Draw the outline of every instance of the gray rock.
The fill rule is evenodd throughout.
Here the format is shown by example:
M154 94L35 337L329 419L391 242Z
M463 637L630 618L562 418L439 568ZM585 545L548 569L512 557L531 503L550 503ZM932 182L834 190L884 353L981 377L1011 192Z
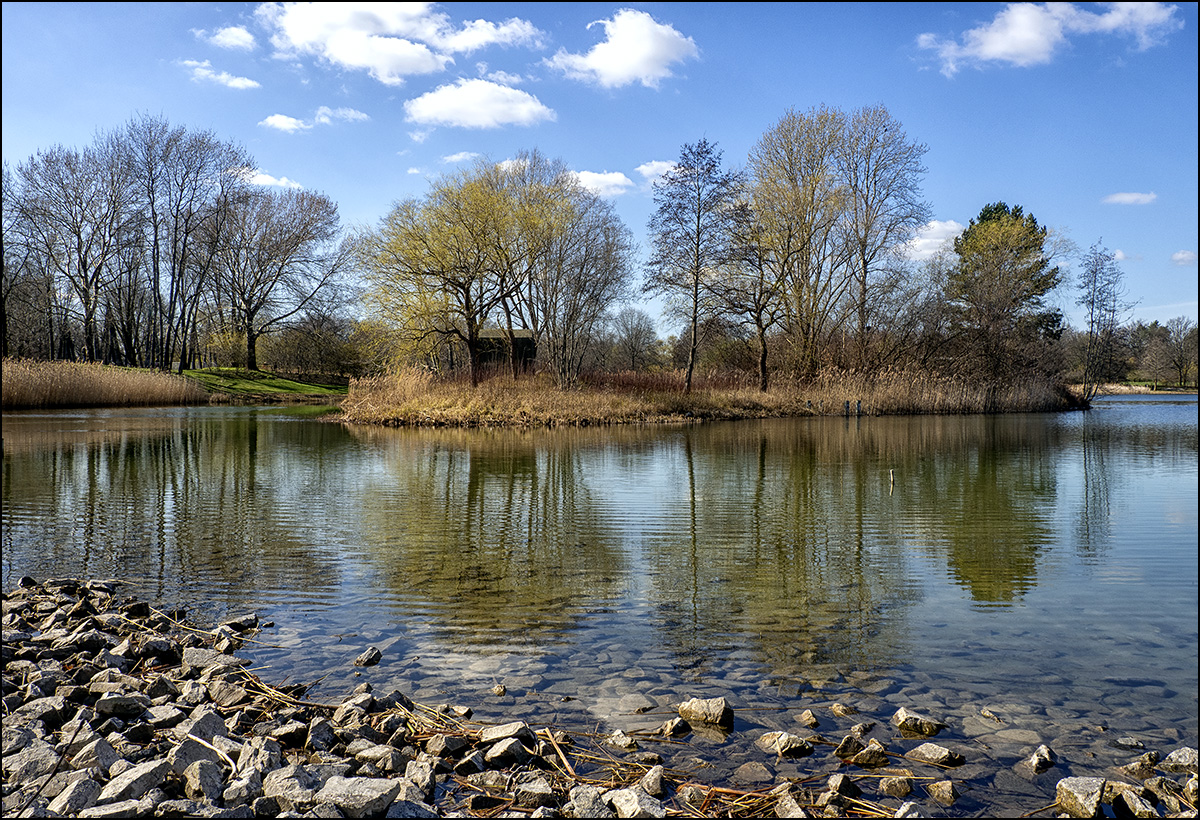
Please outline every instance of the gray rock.
M358 777L343 777L335 776L329 778L324 785L316 794L315 800L319 803L323 802L335 804L347 817L356 818L375 816L383 812L392 804L402 787L401 783L393 780Z
M145 815L142 802L135 799L129 799L101 805L96 805L78 812L78 818L137 818Z
M492 745L485 753L484 758L489 765L499 765L520 764L529 759L530 755L519 739L509 738Z
M908 759L943 766L959 766L965 762L965 758L945 747L932 743L924 743L908 752L906 756Z
M663 765L653 765L638 782L638 786L644 791L652 797L661 798L665 795L665 791L663 783L664 769Z
M326 751L332 748L339 742L330 721L322 717L318 717L309 722L308 734L305 747L318 751Z
M1126 790L1116 795L1111 802L1115 813L1118 817L1122 816L1138 818L1156 818L1160 816L1159 812L1143 797L1130 790Z
M14 785L23 785L34 779L47 775L57 767L60 757L53 747L44 741L35 739L14 755L4 758L4 769L7 774L7 781Z
M518 783L513 790L514 796L518 805L528 808L551 805L554 800L554 793L550 783L540 775L535 775Z
M604 742L615 748L627 751L635 750L639 748L638 743L623 731L618 729L604 738Z
M71 816L95 805L102 790L100 785L95 780L87 778L76 781L67 786L59 795L52 800L47 808L58 815Z
M919 806L915 803L910 801L902 804L897 810L894 815L895 818L923 818L924 816L920 811Z
M304 766L288 765L268 773L263 779L263 796L275 798L281 810L286 811L306 808L315 803L316 791L323 785L318 777Z
M381 651L376 646L370 646L367 650L357 657L353 663L356 666L363 667L367 667L375 665L379 663L382 657Z
M146 721L157 729L165 729L176 725L185 719L186 715L183 711L169 704L162 704L148 707Z
M171 771L170 764L164 759L153 759L133 766L111 780L102 790L97 802L101 804L132 800L137 800L159 784Z
M603 799L604 792L599 788L584 785L573 787L569 793L569 800L562 808L563 816L570 818L613 818L617 816L613 810Z
M842 740L834 749L834 755L843 760L849 760L866 748L859 738L851 734L847 734Z
M806 727L816 729L819 725L819 721L811 710L806 709L794 718L795 720L802 725Z
M108 771L120 757L107 739L100 737L83 747L71 760L71 766L76 769L99 768Z
M866 748L854 755L850 762L860 767L870 769L875 769L888 765L889 759L886 749L878 740L871 739L868 743Z
M1058 807L1072 817L1083 818L1094 818L1098 813L1105 785L1104 778L1088 777L1068 777L1059 780L1056 786L1056 797Z
M440 817L433 808L421 802L406 800L396 800L388 808L385 818L416 818L420 820L430 820Z
M479 742L484 745L492 744L498 741L515 738L531 745L536 744L536 737L524 721L516 721L500 725L486 727L479 733Z
M223 802L229 806L235 806L249 804L262 795L262 777L258 770L252 769L230 783L225 789L222 795Z
M256 736L245 741L236 760L238 774L244 774L251 771L257 771L262 776L281 767L283 763L282 748L278 741L268 737Z
M903 799L912 793L912 786L913 782L911 778L904 776L894 776L892 777L885 777L880 780L879 787L880 791L884 794L899 799Z
M862 794L861 790L850 777L842 773L836 773L828 778L826 787L829 792L847 797L857 797Z
M182 659L183 675L190 675L194 672L201 672L216 666L225 667L239 667L248 665L249 659L241 659L228 654L213 650L196 647L188 647L183 650Z
M365 763L370 763L382 772L398 772L410 761L400 751L389 745L377 744L370 744L369 746L355 753L355 759Z
M807 818L809 815L799 804L790 790L786 790L779 795L775 807L775 816L778 818Z
M485 771L487 764L485 753L481 750L474 750L455 763L453 769L455 773L460 775L465 776Z
M125 717L131 717L140 715L150 707L150 699L140 694L120 694L116 692L107 692L98 699L94 706L96 712L101 715Z
M1048 770L1054 766L1057 761L1057 756L1049 747L1043 744L1038 746L1031 756L1025 760L1026 765L1034 772L1039 774Z
M676 717L666 721L658 728L658 733L664 736L671 737L678 737L686 735L691 731L691 726L685 719Z
M209 697L213 702L223 707L230 707L242 702L248 698L248 692L244 687L225 680L215 680L208 683L207 690Z
M738 767L732 775L732 779L735 783L746 784L768 783L774 781L776 775L767 765L758 761L750 761Z
M755 743L757 747L768 753L791 757L798 757L812 754L813 748L808 742L796 735L780 731L764 733Z
M678 708L679 717L693 723L697 722L725 726L733 725L734 717L733 712L728 705L726 699L721 697L706 699L692 698L680 704Z
M215 763L220 762L220 756L212 749L198 742L194 738L186 737L172 748L167 755L167 760L174 774L182 775L189 765L201 760L207 760Z
M947 727L945 723L901 707L894 714L891 720L892 724L904 731L925 736L934 736Z
M1197 749L1190 747L1182 747L1173 751L1158 765L1161 770L1173 773L1198 773L1198 756Z
M415 786L427 800L433 796L435 784L435 774L434 765L427 761L413 760L408 762L404 772L404 778ZM513 740L516 744L520 745L518 741Z
M189 735L209 742L215 735L228 736L228 728L218 713L210 711L212 707L202 707L193 712L192 716L180 723L172 730L177 738L182 739Z
M944 780L928 784L926 788L931 797L938 802L945 806L951 806L957 800L960 795L954 783L949 780Z
M1156 751L1152 750L1140 756L1135 760L1118 768L1124 773L1136 779L1145 780L1154 776L1155 772L1155 767L1158 763L1160 759L1160 754Z
M208 760L198 760L187 767L183 774L186 796L191 799L213 802L222 796L224 785L221 767Z
M648 795L639 789L626 788L624 789L611 790L603 794L603 800L612 806L618 818L662 818L666 816L665 808L660 801Z

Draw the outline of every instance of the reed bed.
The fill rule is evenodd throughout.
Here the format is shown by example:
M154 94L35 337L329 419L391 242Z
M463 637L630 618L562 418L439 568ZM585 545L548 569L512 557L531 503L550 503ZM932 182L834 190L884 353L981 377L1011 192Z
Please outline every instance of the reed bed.
M184 377L155 371L75 362L4 359L2 370L2 407L8 409L202 404L209 401L209 394L194 382Z
M780 380L765 393L739 374L699 375L690 394L685 394L680 373L618 373L594 375L578 390L559 390L545 377L494 376L473 387L463 381L439 378L425 371L409 369L382 376L352 381L341 419L348 422L397 426L577 426L824 415L872 415L955 414L1056 411L1073 407L1071 395L1049 383L1033 381L996 387L975 385L950 377L894 371L866 374L828 369L810 381Z

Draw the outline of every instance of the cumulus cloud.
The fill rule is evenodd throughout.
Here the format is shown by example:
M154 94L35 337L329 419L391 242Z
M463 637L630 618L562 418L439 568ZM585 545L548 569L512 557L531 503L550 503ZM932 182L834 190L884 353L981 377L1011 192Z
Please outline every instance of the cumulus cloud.
M906 244L906 254L911 260L921 261L932 257L952 240L965 230L966 226L954 220L932 220L921 228L915 237Z
M407 76L441 72L453 61L453 53L469 53L490 45L541 47L543 34L529 22L514 17L500 23L476 19L455 27L446 14L432 11L430 4L422 3L263 3L256 12L259 21L272 32L271 41L279 57L293 58L313 56L337 68L364 71L385 85L402 85Z
M675 167L676 163L668 161L648 161L637 166L635 169L647 182L652 182L656 180L661 176Z
M256 47L256 41L253 35L246 28L239 26L232 26L220 29L210 35L206 30L194 30L197 37L217 47L234 50L251 51Z
M442 162L453 164L463 162L470 161L480 156L477 152L463 151L442 157Z
M259 83L251 79L232 75L227 72L218 72L213 70L210 61L203 61L185 60L180 61L180 65L191 70L192 80L198 82L212 82L236 89L247 89L260 87Z
M249 182L256 185L278 187L296 189L303 189L302 185L285 177L276 178L260 170L251 173L248 177Z
M447 126L484 129L510 125L530 126L545 120L556 120L556 113L544 105L534 96L523 91L481 79L460 79L456 83L440 86L434 90L404 103L407 121L426 126Z
M1176 16L1177 6L1160 3L1111 3L1103 13L1087 11L1072 3L1013 3L1008 5L988 23L968 30L959 38L946 38L930 33L921 34L917 39L918 48L935 52L941 63L941 72L948 77L953 77L962 66L975 67L996 64L1024 67L1048 63L1070 35L1091 34L1125 35L1133 38L1139 51L1162 43L1167 33L1183 28L1183 21Z
M1197 256L1196 252L1188 250L1180 250L1171 255L1171 259L1174 264L1178 266L1190 266L1197 264Z
M1114 193L1104 197L1101 201L1106 204L1133 205L1146 205L1155 201L1157 197L1156 193L1152 192L1148 193L1124 192Z
M629 9L619 9L610 20L600 20L589 24L588 28L599 25L604 27L606 38L585 54L573 54L561 49L545 63L563 72L566 76L608 88L617 88L639 82L645 87L657 88L662 80L672 76L671 66L684 60L697 58L699 53L694 41L669 25L660 23L645 12Z
M294 133L310 129L314 126L302 120L281 114L273 114L260 121L258 125L290 133Z
M575 173L576 178L583 187L601 197L614 197L624 193L630 188L634 186L634 182L622 172L601 172L581 171Z

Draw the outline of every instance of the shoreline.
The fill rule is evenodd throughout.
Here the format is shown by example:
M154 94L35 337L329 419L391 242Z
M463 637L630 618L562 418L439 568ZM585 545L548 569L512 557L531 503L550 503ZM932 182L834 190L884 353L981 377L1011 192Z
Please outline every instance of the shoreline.
M403 691L377 692L366 682L338 702L306 700L306 686L264 682L237 652L249 643L269 641L271 625L251 615L225 620L210 630L188 621L182 610L164 611L121 594L121 581L22 580L4 595L4 815L43 816L111 817L149 814L222 817L439 816L666 816L843 816L854 811L879 816L953 816L968 769L977 768L971 745L936 739L947 723L894 704L871 716L835 702L828 709L851 728L845 734L805 709L794 731L752 732L753 754L728 780L705 777L705 767L679 768L676 761L690 737L743 735L725 698L690 698L673 707L654 732L576 732L515 718L501 724L472 721L471 705L417 705ZM1029 815L1093 816L1102 804L1143 816L1196 816L1196 749L1131 750L1121 771L1078 772L1047 746L1030 746L1023 777L1047 789L1047 805ZM372 646L353 663L364 670L380 660ZM797 777L773 773L786 759Z

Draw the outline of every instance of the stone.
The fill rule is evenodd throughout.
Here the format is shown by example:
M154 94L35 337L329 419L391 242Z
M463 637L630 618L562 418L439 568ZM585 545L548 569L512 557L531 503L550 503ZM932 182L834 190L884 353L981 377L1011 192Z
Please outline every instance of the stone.
M864 750L860 751L851 758L852 763L862 768L875 769L888 765L889 759L886 750L878 740L871 739Z
M503 740L514 738L533 746L536 742L536 737L524 721L516 721L496 726L490 726L480 731L479 738L480 745L488 745Z
M315 798L318 803L324 802L336 805L347 817L356 818L376 816L385 811L393 802L401 790L403 784L394 780L359 777L346 777L334 776L329 778L316 794Z
M1048 770L1054 766L1057 761L1057 756L1049 747L1043 744L1038 746L1034 752L1025 762L1032 771L1039 774Z
M518 806L529 808L551 805L554 800L554 793L550 783L543 777L538 775L518 783L512 790Z
M665 793L663 782L664 768L660 763L651 767L639 781L637 785L650 796L658 798L662 798Z
M485 753L484 758L487 763L493 765L522 764L531 756L519 739L510 738L500 741L491 746Z
M105 692L96 702L94 706L95 711L101 715L114 715L122 717L135 717L140 715L150 707L150 699L140 694L120 694L116 692Z
M138 799L162 782L171 770L170 764L164 759L152 759L140 764L135 765L112 779L102 790L96 802L103 804Z
M333 748L339 741L330 721L323 717L317 717L310 721L305 746L310 749L317 751L327 751Z
M436 774L433 762L425 760L412 760L407 763L404 773L404 779L413 784L427 800L433 796L436 782ZM513 742L520 743L514 739L509 739Z
M1056 798L1058 807L1072 817L1081 818L1092 818L1097 816L1105 785L1104 778L1088 777L1068 777L1059 780L1056 786Z
M806 756L813 753L813 747L808 742L796 735L780 731L764 733L755 743L757 747L766 752L782 756L795 757Z
M53 799L47 807L49 811L65 816L71 816L95 805L102 790L100 784L89 778L75 781L69 785Z
M1140 756L1135 760L1130 763L1119 767L1121 772L1136 779L1145 780L1155 775L1155 767L1160 760L1160 756L1158 752L1153 750Z
M807 818L809 815L799 804L793 794L788 790L780 794L775 805L775 816L778 818Z
M183 777L186 796L191 799L213 802L222 796L224 787L224 781L221 767L209 760L198 760L189 765L183 773Z
M314 803L316 791L322 785L318 777L303 766L293 765L285 766L270 772L263 779L263 796L276 798L281 810L288 811L301 807L306 807Z
M732 726L734 718L733 712L728 705L726 699L721 697L706 699L692 698L680 704L678 708L679 717L693 723L698 722L724 726Z
M372 744L367 747L355 753L355 759L361 762L372 764L378 770L384 772L398 772L410 761L397 749L389 745L377 744Z
M635 750L638 748L638 744L622 730L618 729L604 738L604 742L613 747L627 751Z
M353 663L355 666L364 667L374 666L379 663L382 657L381 651L376 646L370 646L368 649L358 656Z
M819 721L810 709L806 709L794 718L795 720L802 725L808 728L815 729L820 725Z
M858 710L851 706L844 704L835 702L830 706L830 710L835 716L844 717L849 717L858 714Z
M131 799L100 805L96 805L78 812L78 818L97 818L101 819L112 818L136 818L144 816L143 805L140 800Z
M891 720L892 724L903 731L925 736L935 736L947 726L945 723L901 707L894 714Z
M428 805L417 801L403 800L396 800L388 808L385 818L416 818L420 820L432 820L439 817L436 811Z
M215 680L208 683L207 690L210 699L220 706L228 708L240 703L248 698L248 692L244 687L225 680Z
M252 769L231 782L224 790L222 797L227 806L235 806L249 804L262 796L262 777L259 771Z
M442 734L435 734L426 743L426 753L441 757L449 757L454 756L470 745L468 740L462 737Z
M930 796L935 800L945 806L951 806L957 800L960 795L954 783L949 780L944 780L928 784L926 788Z
M614 810L603 800L604 791L596 787L583 785L574 787L570 790L568 802L563 805L562 812L565 817L572 818L613 818L617 816Z
M880 791L884 794L901 800L911 794L913 782L911 778L903 776L895 776L893 777L885 777L880 780L879 787Z
M167 760L173 772L180 775L193 763L200 760L207 760L215 763L220 762L220 756L215 750L200 743L194 738L186 737L169 751L167 755Z
M100 737L83 747L71 760L71 766L76 769L99 768L107 771L120 757L107 739Z
M667 737L679 737L684 736L691 732L691 726L685 719L676 717L665 721L659 728L658 733Z
M893 816L896 818L923 818L924 816L920 811L919 806L915 803L910 801L904 803L898 808Z
M1159 769L1172 773L1198 773L1198 756L1197 749L1190 747L1182 747L1171 752L1159 765Z
M834 749L835 756L843 760L849 760L866 748L859 738L851 734L847 734L842 740Z
M941 766L959 766L965 762L965 758L945 747L932 743L924 743L908 752L905 756L909 759Z
M861 790L848 775L837 773L828 778L826 787L828 792L846 797L857 797L862 794Z
M176 737L182 740L189 735L202 740L209 741L216 735L228 736L228 729L223 720L217 712L209 711L213 707L204 707L193 712L191 717L178 724L173 730Z
M733 782L741 784L749 784L766 783L774 781L775 775L771 768L759 761L752 761L741 765L734 772L732 776Z
M182 654L182 664L184 676L189 676L193 673L202 672L215 666L226 667L241 667L249 664L249 659L241 659L223 652L197 647L185 647Z
M1111 802L1116 816L1122 816L1138 818L1156 818L1161 815L1146 799L1132 791L1126 790L1116 795Z
M627 788L607 791L602 797L615 811L618 818L662 818L666 816L665 808L660 801L646 794L639 789Z

